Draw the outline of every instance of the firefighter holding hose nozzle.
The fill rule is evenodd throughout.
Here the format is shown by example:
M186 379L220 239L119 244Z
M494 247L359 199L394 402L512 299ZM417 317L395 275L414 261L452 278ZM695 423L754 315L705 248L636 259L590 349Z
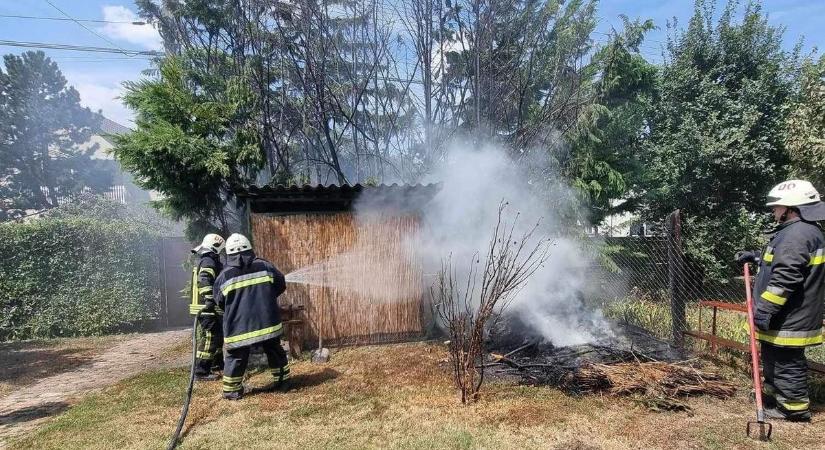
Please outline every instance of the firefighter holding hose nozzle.
M761 343L761 361L764 379L762 397L766 406L765 415L770 418L797 421L811 421L808 385L808 368L804 348L823 343L823 302L825 274L825 238L817 222L825 219L825 205L811 183L801 180L789 180L776 186L769 192L767 206L771 207L776 225L770 232L771 238L764 252L745 251L736 253L735 259L739 264L758 263L759 268L754 287L755 299L754 319L756 336Z
M285 276L269 262L256 256L249 241L245 236L235 233L228 238L226 247L227 259L225 269L219 274L214 286L214 296L218 307L224 309L225 363L223 381L223 398L230 400L240 400L244 394L243 379L252 346L259 346L265 353L270 371L275 379L272 389L284 391L288 388L289 369L286 352L281 345L280 338L283 330L277 298L286 290Z
M223 311L216 307L213 296L213 284L222 267L219 255L224 247L225 242L223 238L216 234L207 234L200 245L192 249L192 253L198 255L198 263L193 267L192 278L192 297L190 307L190 315L197 315L199 311L197 336L199 337L196 356L195 379L202 381L210 381L219 379L217 374L211 373L213 366L217 369L222 369L223 365L222 349L223 343L222 319Z

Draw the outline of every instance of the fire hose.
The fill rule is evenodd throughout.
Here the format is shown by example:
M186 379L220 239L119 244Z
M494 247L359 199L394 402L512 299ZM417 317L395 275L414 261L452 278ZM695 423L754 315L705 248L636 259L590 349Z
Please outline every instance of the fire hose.
M192 335L192 361L188 386L185 400L182 408L180 417L175 431L167 446L167 450L171 450L175 449L179 441L181 432L186 420L192 396L195 376L197 348L197 328L201 314L200 310L196 315L194 321Z

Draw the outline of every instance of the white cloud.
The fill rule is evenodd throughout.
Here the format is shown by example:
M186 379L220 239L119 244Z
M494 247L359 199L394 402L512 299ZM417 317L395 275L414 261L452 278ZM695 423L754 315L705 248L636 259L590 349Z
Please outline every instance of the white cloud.
M139 46L145 49L156 50L162 50L162 40L157 30L152 25L133 25L129 23L109 23L98 30L108 37L117 40L128 42ZM107 5L102 8L104 20L116 22L128 22L143 21L134 12L123 6L115 6Z
M124 88L117 82L113 82L110 80L99 80L95 81L86 77L80 77L84 81L72 82L71 74L67 74L67 78L79 93L82 105L88 107L95 112L101 111L104 116L127 127L132 127L134 116L133 112L124 106L120 97L124 94Z

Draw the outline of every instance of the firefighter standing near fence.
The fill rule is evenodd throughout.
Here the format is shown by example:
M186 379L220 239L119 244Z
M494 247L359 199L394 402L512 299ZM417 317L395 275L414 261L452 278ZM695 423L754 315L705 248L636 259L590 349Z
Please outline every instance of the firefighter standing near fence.
M252 346L260 346L266 355L269 368L276 381L271 388L285 391L288 387L289 370L286 352L281 345L282 324L277 299L286 289L284 276L271 263L255 256L248 238L240 234L232 234L227 241L227 260L225 268L219 275L214 287L214 295L218 306L224 309L224 330L226 350L223 383L223 397L230 400L239 400L245 391L242 383Z
M213 285L217 276L223 270L219 255L225 244L224 238L216 234L207 234L200 245L191 250L198 258L197 264L193 267L192 278L192 294L190 308L190 314L195 315L200 312L197 329L198 341L195 373L196 379L203 381L218 380L218 375L211 373L213 366L220 370L223 366L222 345L223 347L222 310L216 307L213 292Z
M771 418L801 421L809 421L811 417L808 387L808 370L805 347L822 344L823 303L825 272L825 238L817 222L825 219L825 207L812 183L801 180L789 180L778 185L769 192L767 206L771 207L776 224L769 243L764 252L759 253L747 251L737 253L736 259L738 263L759 262L759 269L754 286L755 298L754 320L757 338L761 343L761 355L764 379L763 398L767 407L766 415Z

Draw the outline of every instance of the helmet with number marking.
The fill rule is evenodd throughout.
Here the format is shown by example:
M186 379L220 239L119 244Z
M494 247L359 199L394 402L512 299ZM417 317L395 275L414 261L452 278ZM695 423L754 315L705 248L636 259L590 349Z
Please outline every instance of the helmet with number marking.
M772 188L767 197L768 202L765 206L779 206L792 207L798 209L802 218L808 221L818 221L825 220L825 204L820 199L820 194L810 182L803 180L789 180L781 183Z
M225 242L223 238L218 234L210 233L205 236L202 241L200 245L192 249L192 253L198 253L204 251L211 251L217 254L221 252L224 247Z

